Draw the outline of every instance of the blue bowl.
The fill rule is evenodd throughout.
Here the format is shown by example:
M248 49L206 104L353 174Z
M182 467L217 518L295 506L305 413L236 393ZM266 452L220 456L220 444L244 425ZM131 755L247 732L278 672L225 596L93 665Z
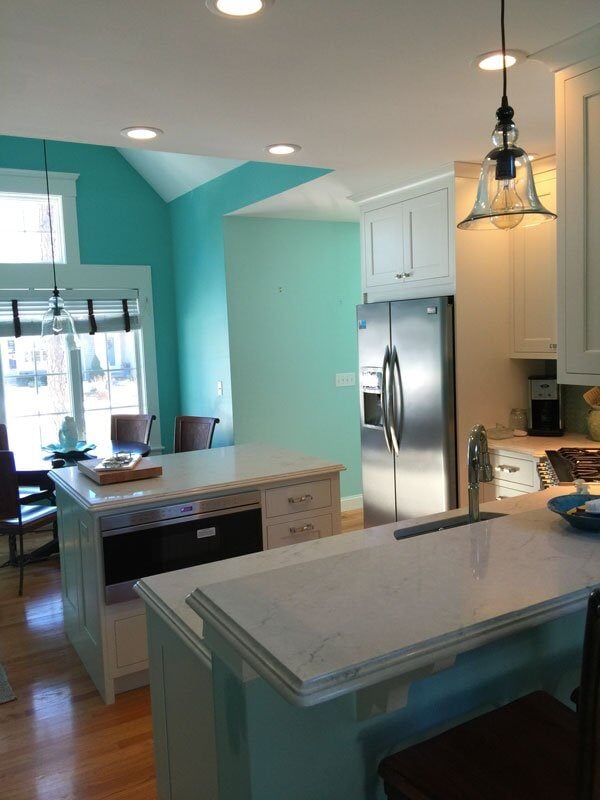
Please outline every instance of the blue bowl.
M584 505L589 499L598 499L599 495L581 494L570 494L556 497L548 501L547 506L550 510L558 514L564 519L573 527L579 530L590 532L600 533L600 514L593 514L586 512L578 512L574 514L568 514L567 512L575 507Z

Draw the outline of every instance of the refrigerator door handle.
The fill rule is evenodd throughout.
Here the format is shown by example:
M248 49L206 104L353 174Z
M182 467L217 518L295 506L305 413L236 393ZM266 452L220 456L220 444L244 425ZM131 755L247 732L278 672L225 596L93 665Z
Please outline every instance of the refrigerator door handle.
M401 423L402 407L402 393L401 388L399 360L396 347L394 345L391 358L391 374L392 378L391 385L391 398L390 431L393 448L396 456L399 456L399 445L400 441L399 428Z
M389 422L388 411L389 402L388 389L388 371L390 371L390 351L388 346L386 346L383 360L382 369L381 403L382 411L382 426L386 445L389 452L392 453L392 449L390 443Z

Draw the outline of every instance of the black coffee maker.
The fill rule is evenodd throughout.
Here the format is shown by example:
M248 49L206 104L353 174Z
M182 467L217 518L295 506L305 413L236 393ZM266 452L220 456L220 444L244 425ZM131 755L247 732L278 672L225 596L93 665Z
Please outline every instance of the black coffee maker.
M531 427L527 430L530 436L562 436L564 432L562 420L561 388L558 384L556 378L545 376L530 376L529 381L529 415Z

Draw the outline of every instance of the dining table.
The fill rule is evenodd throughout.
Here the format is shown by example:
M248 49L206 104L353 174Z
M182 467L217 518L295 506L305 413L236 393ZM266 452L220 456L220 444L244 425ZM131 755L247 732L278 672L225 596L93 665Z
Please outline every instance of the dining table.
M14 449L14 455L16 469L20 485L29 484L39 486L38 480L42 481L46 486L54 486L48 475L51 470L76 465L78 461L82 461L99 458L107 458L121 452L129 453L145 457L149 455L151 450L151 446L143 442L116 440L107 440L97 443L92 449L76 454L72 451L67 454L47 452L41 449L38 451Z
M54 470L74 466L80 461L110 457L117 453L129 453L146 457L151 453L151 446L143 442L116 440L106 440L96 444L94 448L85 452L64 454L47 452L41 449L36 451L15 448L14 455L18 483L20 487L31 487L33 491L29 495L27 502L47 501L54 504L54 483L49 474ZM52 539L29 553L27 557L28 562L41 560L60 551L56 531ZM16 557L12 553L8 563L17 565ZM34 491L39 488L39 492Z

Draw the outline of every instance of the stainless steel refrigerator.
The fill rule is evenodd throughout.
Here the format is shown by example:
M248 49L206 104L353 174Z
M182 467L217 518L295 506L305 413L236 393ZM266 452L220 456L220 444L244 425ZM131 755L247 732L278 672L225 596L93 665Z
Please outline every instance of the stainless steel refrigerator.
M453 297L439 297L359 305L357 309L364 516L366 527L443 511L457 506L454 377Z

